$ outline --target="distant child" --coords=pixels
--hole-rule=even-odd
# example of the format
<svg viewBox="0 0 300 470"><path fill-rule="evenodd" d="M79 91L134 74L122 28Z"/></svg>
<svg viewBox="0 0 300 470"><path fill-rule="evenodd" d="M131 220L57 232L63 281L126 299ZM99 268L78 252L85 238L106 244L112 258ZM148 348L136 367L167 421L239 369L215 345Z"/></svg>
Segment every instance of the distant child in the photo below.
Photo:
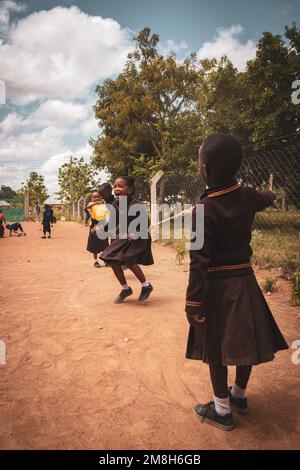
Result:
<svg viewBox="0 0 300 470"><path fill-rule="evenodd" d="M141 204L134 196L134 179L129 176L122 176L116 179L114 186L114 192L117 199L114 205L116 212L116 232L115 237L111 240L111 244L106 248L100 256L101 259L108 263L112 268L116 277L123 288L115 300L115 303L120 303L133 293L127 282L121 265L126 265L133 273L141 283L141 291L138 300L143 301L147 299L151 293L153 289L152 285L147 281L144 274L139 265L151 265L154 263L151 250L151 239L148 231L146 239L139 237L133 239L130 233L128 233L129 225L133 222L136 217L128 214L128 210L135 204ZM125 234L120 232L120 218L123 215L120 208L120 197L123 196L127 198L127 233ZM144 215L148 220L147 212L145 208Z"/></svg>
<svg viewBox="0 0 300 470"><path fill-rule="evenodd" d="M93 262L95 268L100 268L101 266L98 260L98 256L108 245L108 238L100 239L97 235L97 226L99 230L100 225L106 226L109 214L107 209L98 191L94 191L92 195L92 201L83 209L88 213L91 220L90 229L87 246L87 250L93 254Z"/></svg>
<svg viewBox="0 0 300 470"><path fill-rule="evenodd" d="M6 222L5 216L1 208L0 211L0 238L3 238L4 236L4 225Z"/></svg>
<svg viewBox="0 0 300 470"><path fill-rule="evenodd" d="M204 207L204 243L203 248L190 251L190 270L185 309L190 326L186 357L190 359L201 360L209 365L211 380L214 393L214 400L208 403L195 405L194 411L201 420L223 430L231 430L234 425L231 408L242 414L248 413L246 390L252 366L273 360L275 352L289 348L274 319L256 280L250 261L252 250L250 246L251 236L251 227L256 213L271 205L275 197L270 190L263 191L240 185L234 178L242 162L242 147L235 138L226 134L213 134L204 141L199 150L200 173L208 187L200 199ZM228 388L227 377L229 364L236 366L236 379L232 387ZM193 216L193 231L196 226L196 212L194 207Z"/></svg>
<svg viewBox="0 0 300 470"><path fill-rule="evenodd" d="M9 230L10 233L9 236L12 236L12 233L14 233L18 236L26 236L26 232L24 231L22 226L21 223L17 222L13 222L15 223L7 224L6 225L6 229Z"/></svg>
<svg viewBox="0 0 300 470"><path fill-rule="evenodd" d="M104 183L100 186L99 191L99 193L106 205L107 204L112 205L116 202L116 198L112 193L113 189L110 183Z"/></svg>
<svg viewBox="0 0 300 470"><path fill-rule="evenodd" d="M35 204L34 208L36 215L36 220L39 221L40 219L40 213L41 211L40 206L38 202L38 200Z"/></svg>
<svg viewBox="0 0 300 470"><path fill-rule="evenodd" d="M48 238L51 238L51 225L53 221L53 213L51 210L49 205L47 203L45 206L45 209L43 213L42 225L43 227L43 236L40 238L45 239L46 239L46 235L48 232Z"/></svg>

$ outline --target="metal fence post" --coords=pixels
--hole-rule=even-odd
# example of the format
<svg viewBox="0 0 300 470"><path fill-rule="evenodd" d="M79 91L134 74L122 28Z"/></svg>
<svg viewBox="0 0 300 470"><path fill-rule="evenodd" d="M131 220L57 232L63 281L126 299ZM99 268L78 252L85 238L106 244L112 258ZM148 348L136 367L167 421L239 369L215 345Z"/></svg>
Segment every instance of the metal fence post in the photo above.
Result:
<svg viewBox="0 0 300 470"><path fill-rule="evenodd" d="M157 184L159 180L160 180L164 173L160 169L151 179L150 184L150 188L151 206L150 204L151 210L151 236L154 241L156 241L159 237L159 226L157 225L159 221L159 213L157 201Z"/></svg>

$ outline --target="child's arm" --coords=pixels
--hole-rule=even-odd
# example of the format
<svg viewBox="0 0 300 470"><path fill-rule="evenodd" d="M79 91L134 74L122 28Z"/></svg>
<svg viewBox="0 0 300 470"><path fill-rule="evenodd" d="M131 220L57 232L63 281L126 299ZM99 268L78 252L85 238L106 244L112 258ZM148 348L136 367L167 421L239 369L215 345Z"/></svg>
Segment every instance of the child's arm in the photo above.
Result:
<svg viewBox="0 0 300 470"><path fill-rule="evenodd" d="M90 202L85 206L84 210L88 210L89 209L95 205L99 204L99 201L95 202Z"/></svg>
<svg viewBox="0 0 300 470"><path fill-rule="evenodd" d="M197 250L190 249L190 265L189 280L186 295L185 311L189 322L193 324L203 322L206 313L202 309L203 294L207 271L211 256L211 249L215 238L216 224L215 218L208 204L204 208L204 228L202 224L201 227L204 231L204 243L202 248ZM196 229L196 211L194 207L192 215L192 229L194 233Z"/></svg>
<svg viewBox="0 0 300 470"><path fill-rule="evenodd" d="M270 206L273 205L275 198L275 194L270 190L257 190L253 188L247 188L247 190L254 212L257 212L261 211Z"/></svg>

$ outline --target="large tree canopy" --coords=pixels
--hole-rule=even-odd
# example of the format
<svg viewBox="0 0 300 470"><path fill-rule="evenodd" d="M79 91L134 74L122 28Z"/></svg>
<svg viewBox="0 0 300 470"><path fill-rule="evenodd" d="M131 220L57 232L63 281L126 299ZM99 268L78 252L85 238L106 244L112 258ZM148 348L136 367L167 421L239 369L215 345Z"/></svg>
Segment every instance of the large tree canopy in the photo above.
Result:
<svg viewBox="0 0 300 470"><path fill-rule="evenodd" d="M295 24L285 28L284 37L265 32L258 43L256 57L248 63L245 72L239 72L225 56L219 61L206 59L199 62L194 53L183 62L177 62L174 53L164 56L158 52L159 37L148 28L144 28L135 39L136 48L129 56L123 72L114 79L107 80L97 87L98 99L93 109L101 131L100 137L91 141L93 148L93 162L96 167L108 170L113 178L121 174L132 174L146 180L159 169L187 174L196 166L198 144L211 132L223 131L232 133L245 145L300 131L300 107L291 102L292 82L300 76L300 32Z"/></svg>

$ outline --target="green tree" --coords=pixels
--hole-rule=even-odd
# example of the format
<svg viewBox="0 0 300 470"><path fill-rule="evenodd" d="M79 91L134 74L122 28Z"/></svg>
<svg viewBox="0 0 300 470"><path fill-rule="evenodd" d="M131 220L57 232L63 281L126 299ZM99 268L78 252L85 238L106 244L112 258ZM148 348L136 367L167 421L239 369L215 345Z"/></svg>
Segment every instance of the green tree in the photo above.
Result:
<svg viewBox="0 0 300 470"><path fill-rule="evenodd" d="M264 33L257 46L257 51L255 59L249 62L245 73L243 87L244 97L242 115L244 126L248 129L251 142L258 142L297 132L300 127L300 107L293 104L291 98L293 81L299 78L300 68L300 32L294 23L292 27L286 27L284 36L274 35L268 32Z"/></svg>
<svg viewBox="0 0 300 470"><path fill-rule="evenodd" d="M0 194L0 199L11 199L17 197L17 192L12 189L11 187L3 185L1 185Z"/></svg>
<svg viewBox="0 0 300 470"><path fill-rule="evenodd" d="M32 206L35 202L39 202L41 204L47 199L48 195L47 189L44 180L44 176L40 175L36 172L31 172L28 179L26 183L22 183L21 189L21 193L24 194L24 190L27 189L29 190L29 195L30 203Z"/></svg>
<svg viewBox="0 0 300 470"><path fill-rule="evenodd" d="M64 164L59 168L58 175L58 179L60 187L59 196L66 202L71 202L77 200L81 197L88 194L97 184L94 178L97 172L95 168L91 165L86 163L85 162L83 157L79 158L70 157L70 161Z"/></svg>
<svg viewBox="0 0 300 470"><path fill-rule="evenodd" d="M159 169L168 170L187 171L186 165L196 150L201 121L194 105L198 74L195 55L191 56L181 63L177 63L173 53L165 57L158 53L157 46L160 38L148 28L144 28L135 39L136 47L135 51L128 55L128 60L122 73L114 80L107 80L97 87L98 99L94 109L102 133L98 139L90 141L93 147L93 161L98 168L107 169L113 177L122 174L131 174L148 178Z"/></svg>

